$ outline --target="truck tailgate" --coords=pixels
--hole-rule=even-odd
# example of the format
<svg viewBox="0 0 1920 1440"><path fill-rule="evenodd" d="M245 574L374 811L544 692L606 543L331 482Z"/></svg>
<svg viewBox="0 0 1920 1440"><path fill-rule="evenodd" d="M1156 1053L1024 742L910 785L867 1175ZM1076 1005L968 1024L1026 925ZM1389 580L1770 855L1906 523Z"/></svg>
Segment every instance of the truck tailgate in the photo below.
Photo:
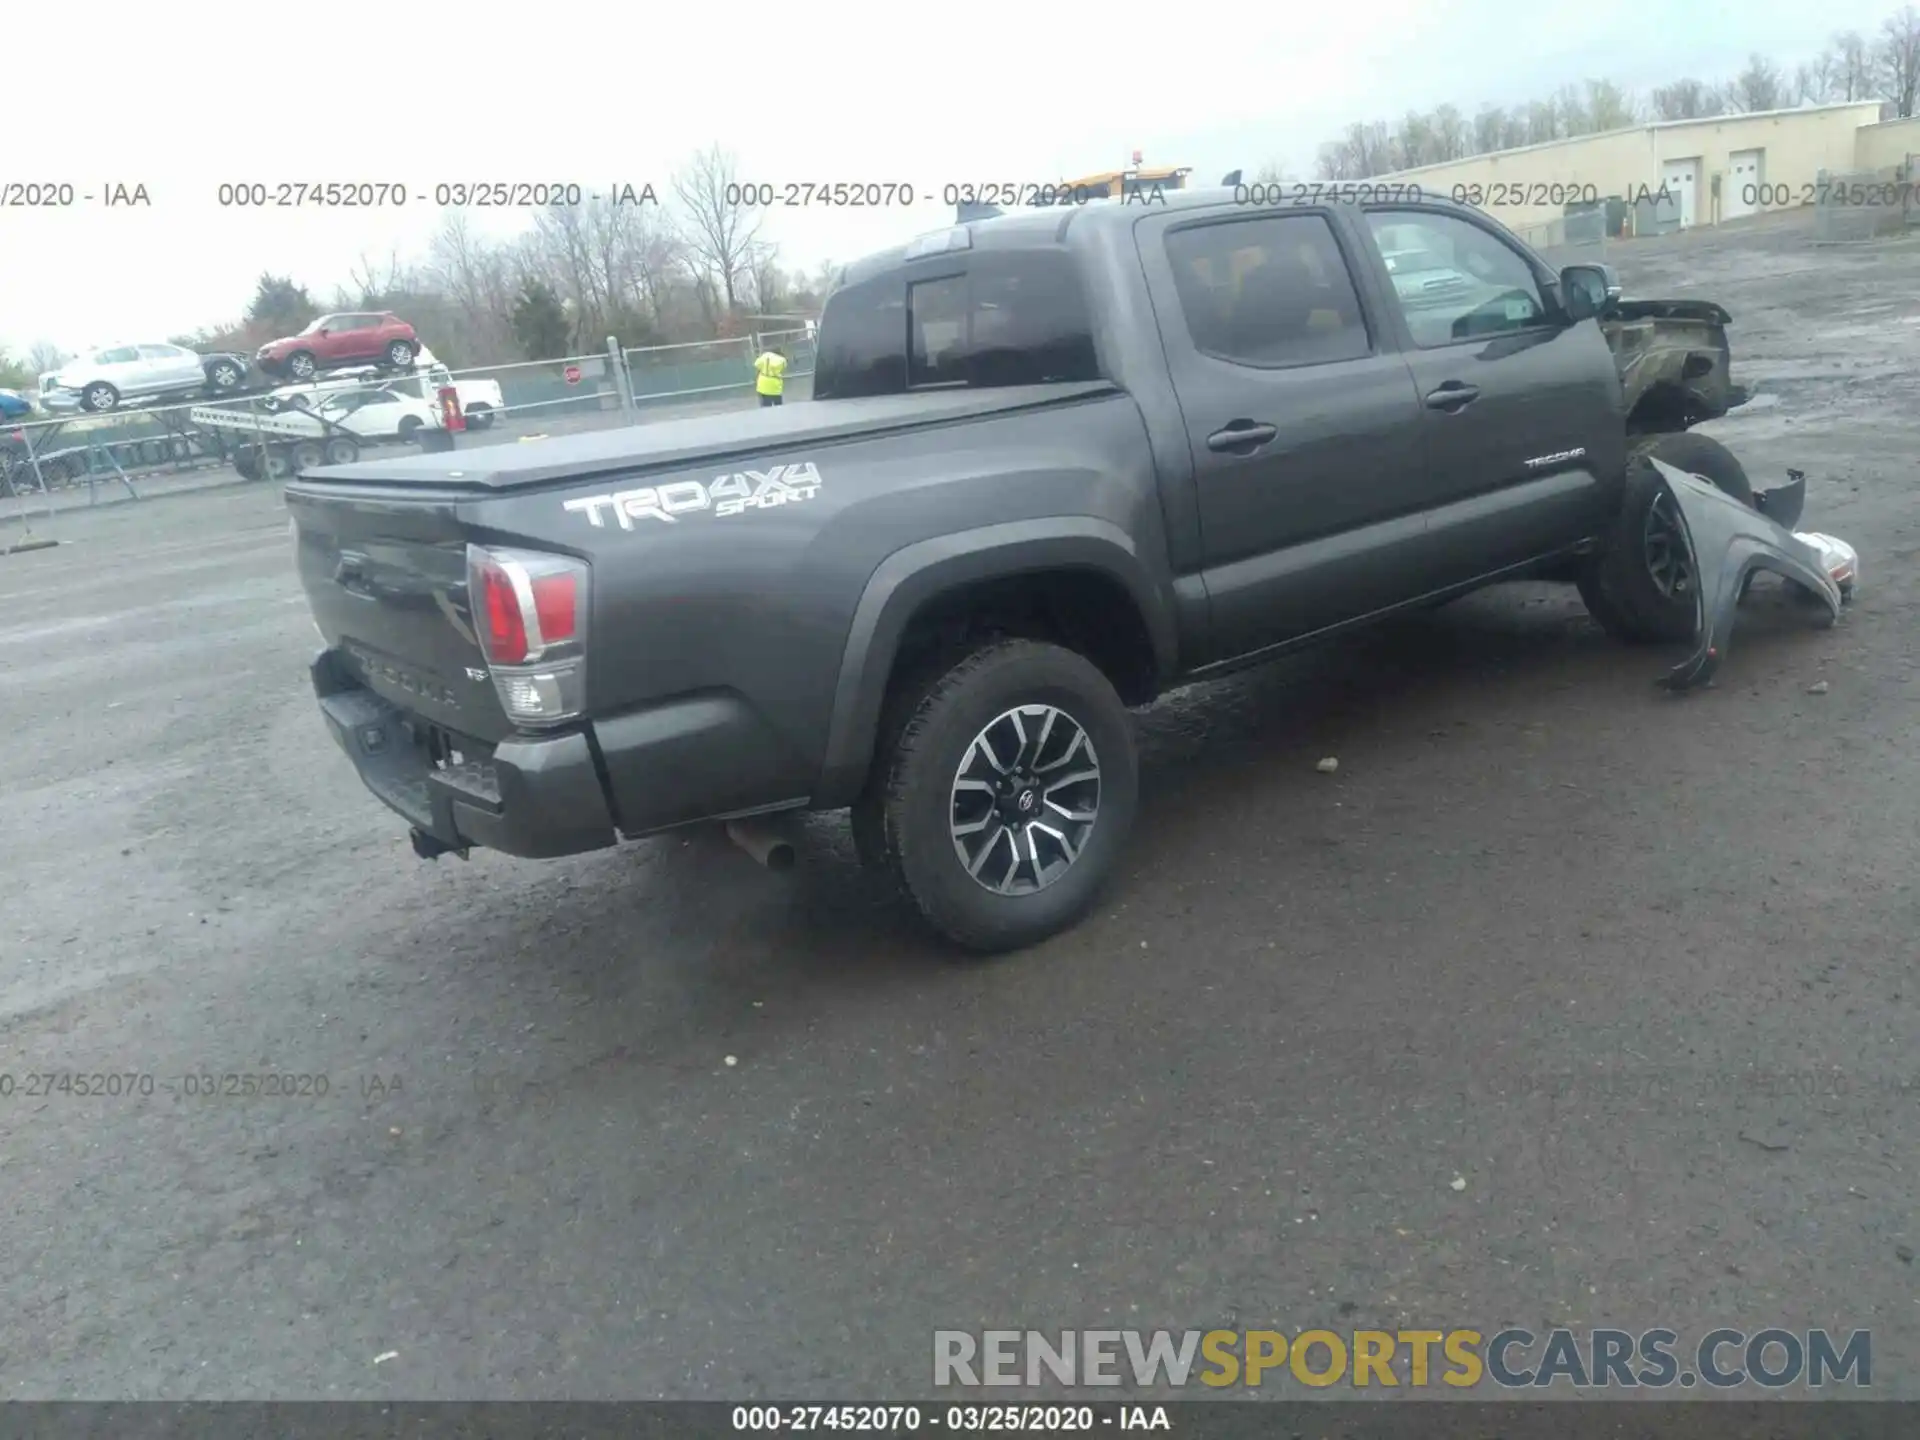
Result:
<svg viewBox="0 0 1920 1440"><path fill-rule="evenodd" d="M402 709L459 735L490 742L505 738L513 729L487 676L487 662L474 633L467 586L466 535L451 505L442 500L374 496L364 491L344 491L336 496L288 492L287 503L294 519L297 568L317 626L356 680Z"/></svg>

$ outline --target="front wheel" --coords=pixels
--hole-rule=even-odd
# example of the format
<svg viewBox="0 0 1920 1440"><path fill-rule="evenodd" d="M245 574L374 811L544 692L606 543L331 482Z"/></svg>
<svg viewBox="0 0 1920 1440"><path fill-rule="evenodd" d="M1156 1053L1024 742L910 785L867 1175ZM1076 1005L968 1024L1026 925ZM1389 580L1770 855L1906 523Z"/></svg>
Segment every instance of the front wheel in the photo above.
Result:
<svg viewBox="0 0 1920 1440"><path fill-rule="evenodd" d="M102 412L113 409L119 401L119 393L114 386L106 382L93 382L85 387L82 393L82 405L87 411Z"/></svg>
<svg viewBox="0 0 1920 1440"><path fill-rule="evenodd" d="M312 353L305 351L297 351L286 360L286 370L289 376L298 381L311 380L317 372L317 359Z"/></svg>
<svg viewBox="0 0 1920 1440"><path fill-rule="evenodd" d="M1131 717L1108 678L1085 657L1056 645L1019 638L981 643L901 685L889 700L873 775L854 812L855 833L865 859L890 875L934 929L970 951L1003 952L1028 946L1071 927L1087 913L1116 865L1132 826L1138 798L1137 759Z"/></svg>
<svg viewBox="0 0 1920 1440"><path fill-rule="evenodd" d="M1628 643L1675 643L1693 638L1699 625L1695 563L1676 504L1650 458L1703 477L1732 498L1751 505L1753 491L1743 467L1726 447L1706 436L1684 432L1651 437L1635 444L1629 451L1626 487L1613 535L1577 578L1578 588L1591 616L1614 638Z"/></svg>
<svg viewBox="0 0 1920 1440"><path fill-rule="evenodd" d="M385 358L388 365L395 369L406 369L412 365L415 353L414 348L409 342L401 340L392 342L385 351Z"/></svg>

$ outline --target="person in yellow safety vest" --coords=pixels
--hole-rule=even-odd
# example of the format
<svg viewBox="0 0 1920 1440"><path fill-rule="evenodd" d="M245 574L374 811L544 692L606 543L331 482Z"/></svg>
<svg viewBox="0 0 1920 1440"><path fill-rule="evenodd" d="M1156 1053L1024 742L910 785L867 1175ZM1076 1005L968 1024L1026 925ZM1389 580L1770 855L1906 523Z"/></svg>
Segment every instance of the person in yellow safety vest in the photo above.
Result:
<svg viewBox="0 0 1920 1440"><path fill-rule="evenodd" d="M756 387L762 407L782 405L783 401L784 377L788 362L785 356L776 348L772 348L756 357L754 367L757 373Z"/></svg>

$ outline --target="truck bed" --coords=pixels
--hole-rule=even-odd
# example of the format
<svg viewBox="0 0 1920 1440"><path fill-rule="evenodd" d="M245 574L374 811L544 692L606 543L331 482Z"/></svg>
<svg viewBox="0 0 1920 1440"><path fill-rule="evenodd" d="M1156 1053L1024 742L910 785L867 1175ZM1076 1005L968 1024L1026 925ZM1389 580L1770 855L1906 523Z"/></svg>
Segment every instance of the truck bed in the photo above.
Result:
<svg viewBox="0 0 1920 1440"><path fill-rule="evenodd" d="M603 474L639 474L658 469L682 468L706 457L718 463L800 443L869 437L994 414L1016 412L1114 392L1113 384L1102 381L988 389L955 389L866 398L809 402L744 412L726 412L521 443L494 444L444 453L378 459L314 471L288 487L289 495L356 486L429 487L437 491L471 494L517 490L559 482L581 483Z"/></svg>

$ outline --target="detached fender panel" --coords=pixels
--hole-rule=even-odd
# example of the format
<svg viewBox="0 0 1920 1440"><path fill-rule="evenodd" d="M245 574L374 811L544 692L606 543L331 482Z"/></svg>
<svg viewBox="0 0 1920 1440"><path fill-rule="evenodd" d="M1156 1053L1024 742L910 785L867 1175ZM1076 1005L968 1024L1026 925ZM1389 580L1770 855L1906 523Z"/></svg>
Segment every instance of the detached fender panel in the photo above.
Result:
<svg viewBox="0 0 1920 1440"><path fill-rule="evenodd" d="M836 808L853 802L866 778L890 674L909 621L926 603L959 586L1028 573L1077 569L1096 571L1124 586L1145 621L1157 673L1164 677L1175 673L1178 653L1170 598L1150 574L1132 538L1116 524L1092 517L1062 517L1043 521L1025 520L976 528L915 543L893 553L874 571L861 595L847 639L837 680L821 777L813 799L818 808Z"/></svg>
<svg viewBox="0 0 1920 1440"><path fill-rule="evenodd" d="M1676 692L1708 683L1723 658L1747 578L1761 570L1776 573L1804 588L1822 607L1826 625L1835 623L1851 593L1853 569L1847 554L1810 545L1763 512L1733 498L1706 481L1653 458L1651 462L1673 495L1694 561L1698 633L1695 651L1659 681ZM1839 579L1829 570L1830 563L1838 566Z"/></svg>

